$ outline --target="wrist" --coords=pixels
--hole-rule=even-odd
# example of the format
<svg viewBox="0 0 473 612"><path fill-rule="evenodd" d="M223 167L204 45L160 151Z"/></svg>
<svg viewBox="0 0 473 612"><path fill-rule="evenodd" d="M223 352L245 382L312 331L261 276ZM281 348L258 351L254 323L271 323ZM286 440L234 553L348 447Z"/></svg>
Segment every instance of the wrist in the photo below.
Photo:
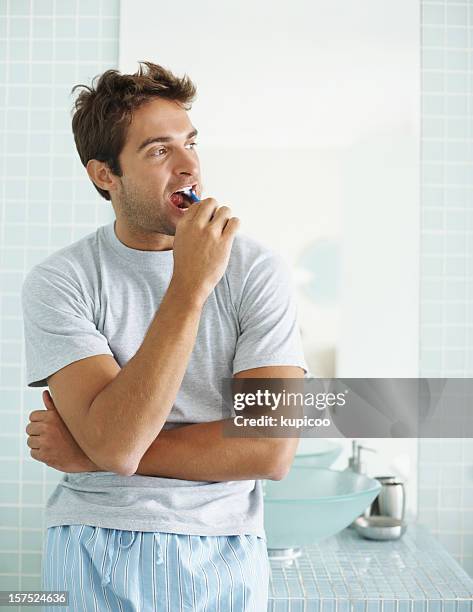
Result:
<svg viewBox="0 0 473 612"><path fill-rule="evenodd" d="M170 282L166 295L172 299L176 299L181 306L185 305L187 310L192 309L200 313L208 296L203 291L195 289L190 289L182 284L182 282L173 277Z"/></svg>

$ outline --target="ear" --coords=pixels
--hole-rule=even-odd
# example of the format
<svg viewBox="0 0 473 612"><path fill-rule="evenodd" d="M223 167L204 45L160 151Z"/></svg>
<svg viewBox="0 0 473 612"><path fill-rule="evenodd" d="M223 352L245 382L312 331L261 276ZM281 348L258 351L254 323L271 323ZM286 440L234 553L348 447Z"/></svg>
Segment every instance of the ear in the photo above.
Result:
<svg viewBox="0 0 473 612"><path fill-rule="evenodd" d="M86 168L88 174L93 183L99 188L110 192L116 190L117 186L117 177L115 177L106 163L93 159L88 161Z"/></svg>

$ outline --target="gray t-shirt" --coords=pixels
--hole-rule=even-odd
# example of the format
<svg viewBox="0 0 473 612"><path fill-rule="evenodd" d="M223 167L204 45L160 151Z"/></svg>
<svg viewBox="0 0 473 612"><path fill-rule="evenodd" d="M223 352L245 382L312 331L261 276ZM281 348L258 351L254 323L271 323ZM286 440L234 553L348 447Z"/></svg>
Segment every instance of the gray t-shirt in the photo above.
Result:
<svg viewBox="0 0 473 612"><path fill-rule="evenodd" d="M126 247L116 236L113 222L53 254L30 271L23 284L22 296L26 350L27 382L30 387L46 386L48 377L72 362L98 354L111 354L122 368L138 349L169 285L173 269L173 251L142 251ZM204 304L196 340L182 384L166 423L165 428L230 418L234 414L222 412L221 378L230 378L239 371L270 365L296 365L308 370L303 354L291 274L282 257L250 238L239 233L235 237L226 272ZM221 535L254 534L264 538L262 481L242 480L222 482L185 480L141 475L124 476L109 472L65 473L47 501L46 527L64 524L81 524L126 530L159 531L197 535Z"/></svg>

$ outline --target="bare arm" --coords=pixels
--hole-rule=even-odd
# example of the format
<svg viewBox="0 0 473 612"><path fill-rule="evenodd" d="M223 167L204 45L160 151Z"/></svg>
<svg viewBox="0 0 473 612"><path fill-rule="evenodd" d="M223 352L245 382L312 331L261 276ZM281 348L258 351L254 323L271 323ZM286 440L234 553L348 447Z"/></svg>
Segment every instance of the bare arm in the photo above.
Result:
<svg viewBox="0 0 473 612"><path fill-rule="evenodd" d="M132 473L141 458L162 428L171 410L184 376L195 341L201 314L202 305L187 298L170 286L150 327L141 346L136 353L120 371L114 380L95 398L90 407L88 418L100 424L99 431L104 433L104 443L111 456L120 457L125 468L124 473Z"/></svg>
<svg viewBox="0 0 473 612"><path fill-rule="evenodd" d="M195 424L168 430L162 430L152 443L139 463L135 474L201 481L221 481L255 479L268 479L279 480L285 477L290 468L299 442L299 438L250 438L224 437L223 432L225 420L221 420L208 423ZM236 375L237 378L303 378L303 369L292 366L270 366L244 371ZM101 471L100 467L84 457L85 462L83 471Z"/></svg>
<svg viewBox="0 0 473 612"><path fill-rule="evenodd" d="M161 476L191 480L222 481L252 479L268 479L279 480L285 477L290 468L299 442L299 438L265 438L223 437L224 420L207 423L195 424L164 431L155 439L141 460L136 473L142 475ZM266 366L240 372L234 378L303 378L304 373L301 368L293 366Z"/></svg>
<svg viewBox="0 0 473 612"><path fill-rule="evenodd" d="M215 421L210 423L195 424L170 430L162 431L140 461L136 474L202 481L220 481L262 479L280 480L288 473L299 439L259 438L232 438L223 436L224 421Z"/></svg>
<svg viewBox="0 0 473 612"><path fill-rule="evenodd" d="M201 481L220 481L252 479L269 479L278 480L284 477L290 468L298 443L298 438L240 438L223 436L224 420L207 423L194 424L170 430L162 430L141 459L135 474ZM106 467L94 463L74 440L58 413L50 396L45 391L42 398L48 411L38 411L38 421L29 424L26 430L30 435L28 442L33 457L55 468L65 472L107 471ZM267 366L236 373L235 378L303 378L302 368L293 366Z"/></svg>

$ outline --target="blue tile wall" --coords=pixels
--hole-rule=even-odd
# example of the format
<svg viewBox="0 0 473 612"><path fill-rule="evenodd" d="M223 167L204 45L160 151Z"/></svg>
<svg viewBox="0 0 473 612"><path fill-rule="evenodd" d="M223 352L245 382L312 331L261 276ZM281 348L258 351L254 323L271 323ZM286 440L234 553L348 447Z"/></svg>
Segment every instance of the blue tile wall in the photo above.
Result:
<svg viewBox="0 0 473 612"><path fill-rule="evenodd" d="M422 192L421 199L422 221L421 248L421 330L420 374L424 377L473 377L473 71L473 0L423 0L421 4L422 16ZM419 519L425 523L469 574L473 576L473 439L432 439L419 441Z"/></svg>
<svg viewBox="0 0 473 612"><path fill-rule="evenodd" d="M48 495L62 474L30 458L25 430L31 410L42 409L41 391L25 388L22 321L19 294L24 275L31 267L50 253L92 231L113 218L110 204L101 199L91 184L76 152L71 129L72 85L79 83L89 84L92 78L107 69L117 67L118 53L119 0L0 0L0 202L0 406L2 426L0 436L0 589L39 589L44 526L43 510Z"/></svg>

